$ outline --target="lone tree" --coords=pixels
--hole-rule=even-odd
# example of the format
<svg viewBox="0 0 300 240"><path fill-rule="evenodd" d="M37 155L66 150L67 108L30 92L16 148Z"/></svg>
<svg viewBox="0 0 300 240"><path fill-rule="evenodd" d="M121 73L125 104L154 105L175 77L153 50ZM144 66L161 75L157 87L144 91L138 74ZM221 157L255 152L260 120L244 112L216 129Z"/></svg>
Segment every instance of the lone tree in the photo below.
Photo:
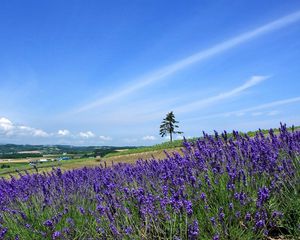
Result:
<svg viewBox="0 0 300 240"><path fill-rule="evenodd" d="M181 134L184 132L176 131L174 130L179 126L175 124L179 123L179 122L175 120L175 117L173 111L172 111L168 113L167 113L166 117L163 120L161 125L160 126L160 133L161 137L165 137L168 133L170 137L170 142L172 142L172 134Z"/></svg>

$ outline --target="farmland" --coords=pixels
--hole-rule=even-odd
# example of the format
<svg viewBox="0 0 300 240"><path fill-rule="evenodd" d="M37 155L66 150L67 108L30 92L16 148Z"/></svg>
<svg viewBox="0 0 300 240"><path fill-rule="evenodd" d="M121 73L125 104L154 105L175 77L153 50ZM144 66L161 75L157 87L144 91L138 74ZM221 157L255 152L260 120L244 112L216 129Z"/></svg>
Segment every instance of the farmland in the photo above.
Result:
<svg viewBox="0 0 300 240"><path fill-rule="evenodd" d="M113 164L124 163L134 163L140 159L150 159L154 157L158 159L163 159L165 156L164 150L154 150L150 151L135 153L131 153L124 155L122 154L109 156L98 159L93 157L87 158L72 159L64 161L51 161L37 164L36 168L28 164L28 159L19 159L11 161L0 161L0 177L10 178L10 176L14 176L18 177L20 173L24 173L26 172L33 173L37 173L48 172L55 168L59 167L62 171L80 168L85 167L95 167L101 164L105 164L108 166L112 166ZM171 152L176 150L180 150L180 148L167 149L167 152Z"/></svg>
<svg viewBox="0 0 300 240"><path fill-rule="evenodd" d="M162 152L150 153L149 160L140 160L133 164L123 163L126 156L115 156L113 167L111 162L106 164L89 159L71 160L81 168L81 161L97 167L68 170L67 161L53 171L41 174L21 174L17 177L0 181L1 202L0 235L3 239L206 239L264 239L268 238L295 239L299 238L300 204L299 189L300 169L299 159L300 151L300 131L287 131L284 124L276 135L273 130L267 135L260 131L252 138L234 131L231 135L225 133L213 136L207 135L197 141L183 142L184 147L180 153L169 153L162 159ZM132 155L127 161L134 159Z"/></svg>

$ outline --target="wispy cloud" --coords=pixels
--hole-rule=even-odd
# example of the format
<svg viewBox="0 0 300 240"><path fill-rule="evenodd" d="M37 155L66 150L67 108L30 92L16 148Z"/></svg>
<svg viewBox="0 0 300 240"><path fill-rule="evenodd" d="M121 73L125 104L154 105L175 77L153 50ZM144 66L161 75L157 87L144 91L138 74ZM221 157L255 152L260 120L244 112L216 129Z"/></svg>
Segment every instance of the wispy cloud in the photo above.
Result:
<svg viewBox="0 0 300 240"><path fill-rule="evenodd" d="M268 76L252 76L250 79L240 86L237 87L229 91L221 93L215 96L210 97L205 99L198 100L185 105L179 107L173 110L177 113L189 112L203 108L204 108L214 103L236 96L240 94L246 90L256 85L269 78Z"/></svg>
<svg viewBox="0 0 300 240"><path fill-rule="evenodd" d="M136 91L176 73L194 64L207 59L216 55L222 53L243 43L255 38L273 31L278 30L300 20L300 10L289 15L283 17L252 30L220 43L210 48L197 52L190 56L180 60L174 63L161 68L137 79L131 83L133 84L126 87L103 98L98 99L76 109L75 113L80 113L111 102L124 97Z"/></svg>
<svg viewBox="0 0 300 240"><path fill-rule="evenodd" d="M144 109L143 113L139 112L140 114L133 116L135 113L130 111L130 109L126 109L116 112L112 112L108 117L107 121L117 124L126 122L127 123L138 123L156 120L161 118L163 116L171 109L177 114L180 113L186 113L191 112L205 108L223 101L226 99L229 99L238 96L243 93L247 90L259 84L265 80L269 78L269 76L253 76L242 84L232 89L207 98L194 101L185 104L174 108L171 104L161 104L154 107L156 108L152 108L151 104L146 108L142 105L135 105L135 109ZM238 114L243 115L243 112ZM122 115L122 118L118 117Z"/></svg>
<svg viewBox="0 0 300 240"><path fill-rule="evenodd" d="M251 115L255 117L255 116L259 116L263 115L263 112L252 112Z"/></svg>
<svg viewBox="0 0 300 240"><path fill-rule="evenodd" d="M207 119L221 117L226 117L233 116L244 115L247 113L257 113L263 110L268 109L275 107L286 105L294 103L300 102L300 97L293 97L295 98L291 98L275 101L263 104L248 108L242 109L235 111L226 112L209 115L197 118L191 118L188 120L194 120ZM276 110L269 112L268 115L277 115L279 112Z"/></svg>
<svg viewBox="0 0 300 240"><path fill-rule="evenodd" d="M275 111L271 111L266 114L269 116L274 116L280 114L280 111L274 110Z"/></svg>
<svg viewBox="0 0 300 240"><path fill-rule="evenodd" d="M253 107L244 109L243 112L247 112L261 110L270 108L283 105L299 102L300 101L300 97L297 97L293 98L286 99L275 101L269 103L263 104Z"/></svg>
<svg viewBox="0 0 300 240"><path fill-rule="evenodd" d="M245 115L245 113L244 112L240 112L236 114L236 116L241 117Z"/></svg>

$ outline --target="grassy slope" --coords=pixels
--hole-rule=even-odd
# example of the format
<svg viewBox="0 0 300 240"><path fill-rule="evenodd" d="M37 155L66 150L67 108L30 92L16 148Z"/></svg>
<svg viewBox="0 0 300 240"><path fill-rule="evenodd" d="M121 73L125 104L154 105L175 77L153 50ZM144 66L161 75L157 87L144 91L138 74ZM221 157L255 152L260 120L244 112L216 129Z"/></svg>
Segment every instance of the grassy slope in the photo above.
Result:
<svg viewBox="0 0 300 240"><path fill-rule="evenodd" d="M131 154L141 153L155 151L161 151L166 149L170 149L179 148L182 146L182 140L176 140L171 143L170 142L166 142L147 147L141 147L133 149L130 149L122 151L106 154L105 157L119 156ZM193 139L194 140L197 138Z"/></svg>

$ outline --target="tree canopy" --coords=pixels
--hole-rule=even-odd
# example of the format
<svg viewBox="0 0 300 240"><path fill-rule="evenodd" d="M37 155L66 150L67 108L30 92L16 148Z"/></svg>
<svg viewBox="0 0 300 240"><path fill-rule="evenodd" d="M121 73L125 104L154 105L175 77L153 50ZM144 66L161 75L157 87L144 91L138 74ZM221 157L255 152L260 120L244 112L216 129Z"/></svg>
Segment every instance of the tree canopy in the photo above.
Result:
<svg viewBox="0 0 300 240"><path fill-rule="evenodd" d="M173 134L181 134L184 132L179 131L175 131L176 128L179 128L178 124L177 126L178 121L175 120L175 116L172 110L171 112L167 113L166 117L163 120L160 126L160 133L161 137L168 135L170 136L170 142L172 142Z"/></svg>

